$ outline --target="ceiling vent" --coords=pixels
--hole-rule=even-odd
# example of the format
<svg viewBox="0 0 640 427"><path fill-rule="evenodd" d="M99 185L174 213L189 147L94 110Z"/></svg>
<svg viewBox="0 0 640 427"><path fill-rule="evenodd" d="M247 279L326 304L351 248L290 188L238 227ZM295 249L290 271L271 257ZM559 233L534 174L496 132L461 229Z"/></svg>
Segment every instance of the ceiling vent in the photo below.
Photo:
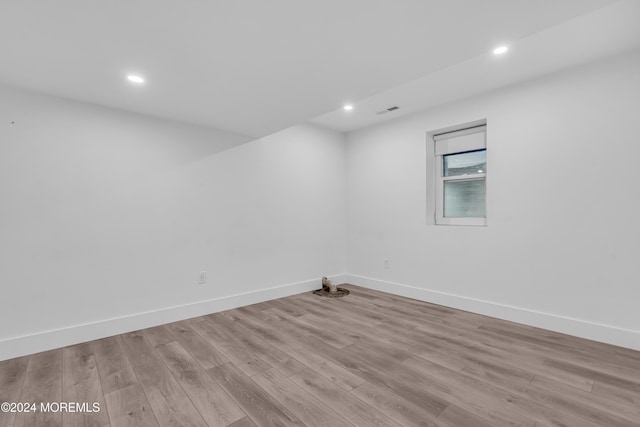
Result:
<svg viewBox="0 0 640 427"><path fill-rule="evenodd" d="M380 115L395 111L399 109L400 108L396 105L392 106L391 106L383 110L376 113L378 115Z"/></svg>

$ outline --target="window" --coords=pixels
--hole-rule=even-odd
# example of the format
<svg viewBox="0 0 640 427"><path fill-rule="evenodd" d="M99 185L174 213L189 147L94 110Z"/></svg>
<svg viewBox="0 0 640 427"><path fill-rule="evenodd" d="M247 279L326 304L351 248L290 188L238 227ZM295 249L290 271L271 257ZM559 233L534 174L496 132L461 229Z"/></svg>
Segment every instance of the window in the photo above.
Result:
<svg viewBox="0 0 640 427"><path fill-rule="evenodd" d="M487 171L486 148L486 124L432 134L435 148L436 166L436 211L435 218L436 224L447 225L469 225L486 226L486 183Z"/></svg>

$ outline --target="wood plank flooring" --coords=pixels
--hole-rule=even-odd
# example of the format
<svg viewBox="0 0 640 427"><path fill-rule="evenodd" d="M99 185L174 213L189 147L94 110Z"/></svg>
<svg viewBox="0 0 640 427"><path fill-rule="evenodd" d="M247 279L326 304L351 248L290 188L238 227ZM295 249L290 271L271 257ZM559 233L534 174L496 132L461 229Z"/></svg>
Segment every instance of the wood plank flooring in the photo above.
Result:
<svg viewBox="0 0 640 427"><path fill-rule="evenodd" d="M0 402L46 403L59 402L98 403L100 412L57 411L24 413L0 412L0 427L75 426L116 427L175 426L214 427L297 426L431 426L435 427L556 426L597 427L640 426L640 352L586 340L348 285L352 294L342 299L326 299L307 293L1 362L0 367Z"/></svg>

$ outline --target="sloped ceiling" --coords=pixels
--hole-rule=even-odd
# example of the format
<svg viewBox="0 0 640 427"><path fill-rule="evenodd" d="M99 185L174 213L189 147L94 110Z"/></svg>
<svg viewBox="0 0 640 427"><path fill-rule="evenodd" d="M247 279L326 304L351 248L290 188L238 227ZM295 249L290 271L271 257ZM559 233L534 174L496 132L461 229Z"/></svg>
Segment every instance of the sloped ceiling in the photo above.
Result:
<svg viewBox="0 0 640 427"><path fill-rule="evenodd" d="M609 11L624 8L639 13L634 1L590 0L268 0L199 1L149 0L105 1L81 0L5 0L0 3L0 83L59 96L168 119L209 126L257 138L308 120L339 130L348 130L373 123L380 118L357 120L357 114L402 101L402 97L394 92L409 94L404 113L482 90L484 76L496 73L487 56L493 47L504 42L512 46L533 44L532 53L540 49L538 43L551 43L549 30L571 40L576 33L561 29L583 16L619 17ZM568 64L565 55L538 56L553 65L534 70L520 65L507 67L486 87L491 88ZM635 34L630 30L598 45L597 55L607 54L606 45L624 39L625 47L633 45ZM136 86L125 80L128 73L144 75L147 83ZM346 101L356 105L355 115L345 117L340 108ZM414 91L435 92L425 103ZM526 59L526 49L512 51ZM478 79L478 68L488 67ZM582 54L581 60L594 54Z"/></svg>

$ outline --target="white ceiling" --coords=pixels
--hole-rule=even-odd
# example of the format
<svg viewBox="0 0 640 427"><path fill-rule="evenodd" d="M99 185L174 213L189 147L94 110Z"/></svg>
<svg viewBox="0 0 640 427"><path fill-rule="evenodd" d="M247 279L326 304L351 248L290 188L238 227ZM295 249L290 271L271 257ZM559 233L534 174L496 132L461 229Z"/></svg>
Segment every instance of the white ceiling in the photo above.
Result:
<svg viewBox="0 0 640 427"><path fill-rule="evenodd" d="M256 137L316 118L313 122L341 130L349 130L533 76L640 44L638 1L588 0L222 0L55 0L0 0L0 83L135 112L214 127ZM509 54L498 61L487 53L501 42L513 46ZM140 73L148 82L138 88L125 80L127 73ZM381 117L372 113L395 103L402 109ZM340 108L347 101L357 107L348 117Z"/></svg>
<svg viewBox="0 0 640 427"><path fill-rule="evenodd" d="M503 56L494 56L489 49L477 56L433 72L415 80L378 93L370 97L358 100L353 111L348 112L338 109L315 118L310 122L344 132L351 131L476 94L512 84L623 52L640 48L640 0L631 0L616 3L570 20L561 24L510 42L508 53ZM397 110L380 115L376 114L390 106L399 106Z"/></svg>

